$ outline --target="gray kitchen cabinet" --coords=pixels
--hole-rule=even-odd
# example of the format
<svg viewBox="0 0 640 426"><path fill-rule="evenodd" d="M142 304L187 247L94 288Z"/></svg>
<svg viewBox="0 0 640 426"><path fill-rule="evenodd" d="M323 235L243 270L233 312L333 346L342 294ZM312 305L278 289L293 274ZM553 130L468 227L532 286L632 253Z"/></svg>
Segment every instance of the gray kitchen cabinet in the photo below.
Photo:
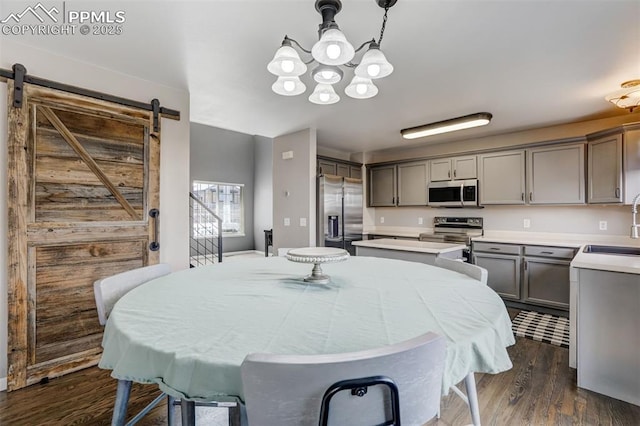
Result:
<svg viewBox="0 0 640 426"><path fill-rule="evenodd" d="M395 206L397 197L396 172L396 165L388 165L384 166L377 166L369 168L369 201L368 205L372 207Z"/></svg>
<svg viewBox="0 0 640 426"><path fill-rule="evenodd" d="M346 164L338 163L336 165L336 173L338 176L345 177L351 177L350 174L350 166Z"/></svg>
<svg viewBox="0 0 640 426"><path fill-rule="evenodd" d="M617 134L589 141L588 146L588 203L622 203L622 162L623 158L622 151L622 134Z"/></svg>
<svg viewBox="0 0 640 426"><path fill-rule="evenodd" d="M361 167L357 166L349 166L349 169L350 177L356 179L362 179L362 174Z"/></svg>
<svg viewBox="0 0 640 426"><path fill-rule="evenodd" d="M524 246L524 262L523 299L524 303L540 305L563 310L569 310L570 287L570 262L575 254L575 249L563 247Z"/></svg>
<svg viewBox="0 0 640 426"><path fill-rule="evenodd" d="M473 263L488 270L488 279L487 284L503 298L509 300L514 300L519 301L521 297L521 248L519 245L496 243L474 242L472 252Z"/></svg>
<svg viewBox="0 0 640 426"><path fill-rule="evenodd" d="M350 162L344 160L334 159L327 157L323 157L317 156L317 171L318 175L332 175L357 179L362 179L361 167L362 165L358 163Z"/></svg>
<svg viewBox="0 0 640 426"><path fill-rule="evenodd" d="M611 129L587 135L588 143L588 174L587 199L590 204L610 204L621 203L630 204L636 194L640 193L640 146L640 125L625 125L618 128Z"/></svg>
<svg viewBox="0 0 640 426"><path fill-rule="evenodd" d="M529 193L528 200L529 204L585 204L585 167L584 144L567 145L543 147L527 150L527 181Z"/></svg>
<svg viewBox="0 0 640 426"><path fill-rule="evenodd" d="M508 205L521 204L525 204L525 150L512 151L483 154L478 157L479 200L481 205L500 204Z"/></svg>
<svg viewBox="0 0 640 426"><path fill-rule="evenodd" d="M473 263L488 270L488 278L487 285L490 287L504 299L520 301L520 294L521 260L520 255L499 254L480 252L474 249L472 257Z"/></svg>
<svg viewBox="0 0 640 426"><path fill-rule="evenodd" d="M427 196L428 174L429 165L427 161L421 161L421 162L397 164L398 190L397 206L427 206Z"/></svg>
<svg viewBox="0 0 640 426"><path fill-rule="evenodd" d="M575 249L570 247L553 247L533 245L524 245L483 242L479 243L473 242L473 263L483 267L488 270L488 285L492 288L504 299L532 305L542 306L565 311L569 310L570 284L570 262L575 254Z"/></svg>
<svg viewBox="0 0 640 426"><path fill-rule="evenodd" d="M466 156L430 160L430 181L434 182L437 181L458 180L473 179L477 178L477 158L474 154L473 156Z"/></svg>
<svg viewBox="0 0 640 426"><path fill-rule="evenodd" d="M322 174L335 175L337 174L337 163L331 161L325 160L318 160L317 164L318 174Z"/></svg>
<svg viewBox="0 0 640 426"><path fill-rule="evenodd" d="M640 316L638 312L640 308L640 275L628 273L575 268L575 304L571 306L575 314L575 321L571 326L575 328L571 348L577 359L577 386L597 392L636 405L640 405L640 357L637 352L640 347Z"/></svg>

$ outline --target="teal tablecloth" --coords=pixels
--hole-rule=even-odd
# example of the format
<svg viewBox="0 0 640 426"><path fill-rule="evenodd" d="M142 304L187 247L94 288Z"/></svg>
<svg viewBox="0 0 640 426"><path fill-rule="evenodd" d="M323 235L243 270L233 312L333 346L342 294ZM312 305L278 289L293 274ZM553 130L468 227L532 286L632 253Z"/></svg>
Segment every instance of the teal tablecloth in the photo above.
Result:
<svg viewBox="0 0 640 426"><path fill-rule="evenodd" d="M460 274L424 264L368 257L353 257L344 262L323 265L324 272L331 275L333 283L326 285L307 285L301 278L310 273L312 265L293 263L279 256L252 260L231 262L182 271L154 280L131 291L117 303L107 323L103 340L104 351L99 366L111 370L114 378L158 384L162 390L177 397L212 400L224 395L243 396L239 366L247 354L255 352L300 354L321 354L363 350L399 342L432 331L445 336L448 342L443 395L470 372L500 373L513 367L505 347L515 343L508 314L499 296L488 287Z"/></svg>

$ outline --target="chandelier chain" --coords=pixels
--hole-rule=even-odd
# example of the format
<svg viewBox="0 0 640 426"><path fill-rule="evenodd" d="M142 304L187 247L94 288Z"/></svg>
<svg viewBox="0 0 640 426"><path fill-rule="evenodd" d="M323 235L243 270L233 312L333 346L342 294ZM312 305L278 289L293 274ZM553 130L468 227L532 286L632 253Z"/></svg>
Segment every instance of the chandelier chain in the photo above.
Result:
<svg viewBox="0 0 640 426"><path fill-rule="evenodd" d="M381 28L379 40L377 44L380 45L382 41L386 25L387 19L387 15L389 8L389 6L385 6L385 11Z"/></svg>

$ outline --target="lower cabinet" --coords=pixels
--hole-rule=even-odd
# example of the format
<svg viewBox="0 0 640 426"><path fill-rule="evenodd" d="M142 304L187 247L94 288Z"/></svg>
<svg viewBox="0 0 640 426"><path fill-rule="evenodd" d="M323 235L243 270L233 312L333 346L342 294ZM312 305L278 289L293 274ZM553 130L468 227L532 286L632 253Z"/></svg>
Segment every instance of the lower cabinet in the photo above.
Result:
<svg viewBox="0 0 640 426"><path fill-rule="evenodd" d="M501 254L477 252L474 247L473 256L473 263L488 270L488 279L487 284L503 298L507 300L512 300L519 301L521 298L521 258L519 254L515 255Z"/></svg>
<svg viewBox="0 0 640 426"><path fill-rule="evenodd" d="M488 270L488 285L492 288L504 299L532 305L536 305L563 310L569 310L569 280L570 262L575 254L575 248L489 243L473 243L473 263Z"/></svg>

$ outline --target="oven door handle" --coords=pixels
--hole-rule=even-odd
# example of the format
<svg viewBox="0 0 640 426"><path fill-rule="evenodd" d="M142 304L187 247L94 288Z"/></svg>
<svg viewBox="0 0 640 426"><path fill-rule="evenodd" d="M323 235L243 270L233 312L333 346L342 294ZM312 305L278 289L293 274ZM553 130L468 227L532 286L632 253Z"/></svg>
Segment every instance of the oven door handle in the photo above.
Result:
<svg viewBox="0 0 640 426"><path fill-rule="evenodd" d="M464 182L460 184L460 198L461 206L464 207Z"/></svg>

